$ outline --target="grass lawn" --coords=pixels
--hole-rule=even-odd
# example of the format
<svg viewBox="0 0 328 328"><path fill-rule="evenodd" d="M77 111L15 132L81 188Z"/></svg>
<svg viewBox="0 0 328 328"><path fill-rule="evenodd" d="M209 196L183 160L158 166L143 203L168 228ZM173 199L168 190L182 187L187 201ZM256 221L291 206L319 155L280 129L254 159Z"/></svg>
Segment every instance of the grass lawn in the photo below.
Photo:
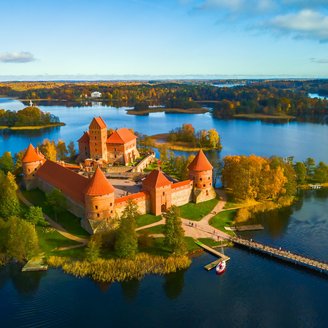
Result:
<svg viewBox="0 0 328 328"><path fill-rule="evenodd" d="M232 234L232 232L224 229L225 226L230 226L232 222L234 219L236 212L236 210L226 210L228 211L223 211L213 217L209 222L210 225L216 228L229 234Z"/></svg>
<svg viewBox="0 0 328 328"><path fill-rule="evenodd" d="M145 214L138 217L136 221L137 227L141 227L147 225L160 221L162 217L160 215L158 216L153 215L149 214Z"/></svg>
<svg viewBox="0 0 328 328"><path fill-rule="evenodd" d="M69 210L64 209L61 214L58 215L57 220L53 211L51 207L46 204L46 198L45 193L38 189L28 191L22 191L23 195L33 204L42 208L44 213L48 215L52 219L57 222L65 228L68 232L72 234L81 237L85 237L90 235L81 227L80 223L80 219L68 211Z"/></svg>
<svg viewBox="0 0 328 328"><path fill-rule="evenodd" d="M37 226L36 228L39 239L39 244L42 251L47 255L52 255L55 248L70 246L77 245L77 243L66 238L60 234L52 228L48 227L46 228Z"/></svg>
<svg viewBox="0 0 328 328"><path fill-rule="evenodd" d="M196 204L194 203L189 203L180 207L180 213L181 217L195 221L199 221L204 216L210 213L217 204L218 203L218 199L213 199L208 201Z"/></svg>
<svg viewBox="0 0 328 328"><path fill-rule="evenodd" d="M147 232L151 234L160 234L164 233L164 225L158 225L156 226L140 230L138 230L138 233L142 234L143 232Z"/></svg>

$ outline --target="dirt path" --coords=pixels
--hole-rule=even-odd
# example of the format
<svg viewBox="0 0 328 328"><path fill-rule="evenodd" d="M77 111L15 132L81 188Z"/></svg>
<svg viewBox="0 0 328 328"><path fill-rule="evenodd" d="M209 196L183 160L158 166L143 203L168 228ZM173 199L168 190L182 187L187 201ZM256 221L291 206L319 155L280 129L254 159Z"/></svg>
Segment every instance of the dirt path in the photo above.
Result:
<svg viewBox="0 0 328 328"><path fill-rule="evenodd" d="M72 234L71 234L65 230L62 226L50 218L48 215L44 214L43 215L47 222L59 233L63 236L70 240L75 241L83 245L83 246L87 244L88 242L88 240L83 238L81 238ZM18 198L27 206L29 207L31 206L35 206L28 200L27 200L21 192L22 191L18 191L17 194Z"/></svg>
<svg viewBox="0 0 328 328"><path fill-rule="evenodd" d="M224 232L213 227L209 223L210 219L222 211L226 203L227 199L226 194L221 189L216 191L220 198L219 202L213 209L210 213L205 216L199 221L193 221L185 218L181 218L183 224L183 228L185 232L185 236L191 237L196 239L201 238L211 238L215 240L221 239L225 239L230 236ZM136 231L138 231L160 225L165 224L165 220L164 219L148 225L137 228Z"/></svg>

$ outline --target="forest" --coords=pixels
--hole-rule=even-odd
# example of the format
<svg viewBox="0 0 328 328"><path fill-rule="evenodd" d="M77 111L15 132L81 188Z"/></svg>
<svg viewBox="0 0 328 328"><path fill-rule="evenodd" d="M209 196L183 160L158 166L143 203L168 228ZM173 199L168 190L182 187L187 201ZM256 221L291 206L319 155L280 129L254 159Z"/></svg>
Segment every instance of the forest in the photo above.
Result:
<svg viewBox="0 0 328 328"><path fill-rule="evenodd" d="M83 103L92 100L91 93L95 91L101 92L101 99L96 99L109 105L118 107L125 106L132 107L136 110L144 110L151 106L163 106L167 108L180 108L185 109L206 106L213 108L213 117L228 119L243 114L258 114L312 121L326 121L328 114L328 100L308 97L308 93L317 93L324 96L328 94L328 80L246 80L241 84L234 87L230 85L217 87L218 84L228 82L223 80L206 81L175 81L121 82L9 82L0 83L0 96L17 97L25 100L30 99L43 101L62 100L68 105L73 102Z"/></svg>

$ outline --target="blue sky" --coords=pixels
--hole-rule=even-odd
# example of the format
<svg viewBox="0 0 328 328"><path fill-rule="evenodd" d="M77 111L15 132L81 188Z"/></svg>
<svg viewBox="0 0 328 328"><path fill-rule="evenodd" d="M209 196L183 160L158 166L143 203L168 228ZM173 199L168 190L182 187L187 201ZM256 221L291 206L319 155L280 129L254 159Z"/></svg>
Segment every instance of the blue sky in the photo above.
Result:
<svg viewBox="0 0 328 328"><path fill-rule="evenodd" d="M4 79L13 76L100 76L131 75L164 75L273 76L328 77L328 0L169 0L95 0L91 1L81 0L3 0L0 6L1 27L0 32L0 76Z"/></svg>

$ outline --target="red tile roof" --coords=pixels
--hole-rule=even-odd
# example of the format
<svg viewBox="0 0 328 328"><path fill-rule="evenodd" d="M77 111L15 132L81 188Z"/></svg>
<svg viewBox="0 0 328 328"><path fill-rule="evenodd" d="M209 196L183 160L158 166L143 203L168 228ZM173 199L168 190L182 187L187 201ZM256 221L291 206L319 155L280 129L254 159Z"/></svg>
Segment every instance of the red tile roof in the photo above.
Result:
<svg viewBox="0 0 328 328"><path fill-rule="evenodd" d="M101 117L94 117L90 124L90 128L94 127L94 125L99 125L97 126L101 128L101 129L105 128L107 129L106 123L104 121Z"/></svg>
<svg viewBox="0 0 328 328"><path fill-rule="evenodd" d="M86 190L86 195L93 196L100 196L110 194L114 192L114 188L106 178L104 174L98 166L92 178L91 179L87 189Z"/></svg>
<svg viewBox="0 0 328 328"><path fill-rule="evenodd" d="M107 143L123 144L133 140L137 138L129 129L125 128L122 128L115 131L111 134L107 140Z"/></svg>
<svg viewBox="0 0 328 328"><path fill-rule="evenodd" d="M172 188L174 189L175 188L184 187L182 186L190 185L191 181L192 180L186 180L184 181L183 181L172 184Z"/></svg>
<svg viewBox="0 0 328 328"><path fill-rule="evenodd" d="M165 176L161 171L157 170L153 170L145 179L142 184L147 187L153 188L155 187L156 188L165 186L173 184L165 177Z"/></svg>
<svg viewBox="0 0 328 328"><path fill-rule="evenodd" d="M22 160L23 163L29 163L43 160L45 158L39 154L37 150L34 148L32 144L30 144L27 149Z"/></svg>
<svg viewBox="0 0 328 328"><path fill-rule="evenodd" d="M149 194L145 192L137 192L139 193L132 194L115 199L115 204L119 204L124 202L128 202L126 201L136 199L147 197L149 196Z"/></svg>
<svg viewBox="0 0 328 328"><path fill-rule="evenodd" d="M207 158L202 150L200 150L194 159L189 165L188 168L189 170L198 171L203 171L212 170L213 168L213 167Z"/></svg>
<svg viewBox="0 0 328 328"><path fill-rule="evenodd" d="M81 143L86 143L88 144L90 140L90 136L88 131L86 132L84 132L84 133L80 139L78 139L78 142Z"/></svg>
<svg viewBox="0 0 328 328"><path fill-rule="evenodd" d="M70 170L54 162L47 160L39 169L36 173L37 176L47 183L60 190L66 195L68 196L73 200L79 203L84 203L84 193L89 183L89 179Z"/></svg>

